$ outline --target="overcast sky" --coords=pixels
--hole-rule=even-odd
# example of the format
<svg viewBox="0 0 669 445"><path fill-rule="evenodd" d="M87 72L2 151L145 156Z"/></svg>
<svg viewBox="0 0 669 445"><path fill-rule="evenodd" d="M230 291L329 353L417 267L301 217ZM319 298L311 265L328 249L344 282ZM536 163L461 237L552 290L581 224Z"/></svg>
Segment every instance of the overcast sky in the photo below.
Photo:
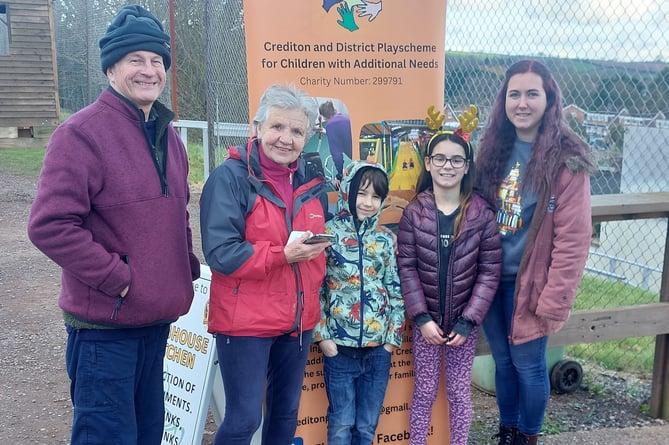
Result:
<svg viewBox="0 0 669 445"><path fill-rule="evenodd" d="M661 60L669 63L669 0L447 0L446 49L451 51L484 52L519 55L545 55L571 58L628 61L648 61Z"/></svg>

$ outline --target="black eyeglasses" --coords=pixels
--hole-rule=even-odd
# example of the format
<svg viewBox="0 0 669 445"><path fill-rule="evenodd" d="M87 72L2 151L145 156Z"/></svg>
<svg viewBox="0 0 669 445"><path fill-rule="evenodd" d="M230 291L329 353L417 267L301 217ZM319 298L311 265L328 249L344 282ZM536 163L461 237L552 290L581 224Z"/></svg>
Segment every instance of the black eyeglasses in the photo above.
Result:
<svg viewBox="0 0 669 445"><path fill-rule="evenodd" d="M461 156L453 156L452 158L448 158L445 156L440 154L436 154L438 155L429 156L430 162L436 167L443 167L449 161L453 169L458 169L462 168L467 164L467 159Z"/></svg>

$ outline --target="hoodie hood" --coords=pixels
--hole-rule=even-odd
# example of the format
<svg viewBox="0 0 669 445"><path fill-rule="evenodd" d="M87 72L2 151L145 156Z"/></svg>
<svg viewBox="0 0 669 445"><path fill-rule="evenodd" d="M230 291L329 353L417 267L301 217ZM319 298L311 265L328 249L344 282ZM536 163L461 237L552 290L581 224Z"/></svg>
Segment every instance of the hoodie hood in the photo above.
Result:
<svg viewBox="0 0 669 445"><path fill-rule="evenodd" d="M344 168L340 185L340 191L338 198L337 215L343 219L353 216L353 212L350 205L350 194L353 179L358 172L364 168L377 168L385 174L387 174L385 170L381 164L371 162L364 160L357 160L351 162ZM385 200L383 200L377 213L374 217L366 218L366 224L365 228L373 228L378 224L379 216L384 207Z"/></svg>

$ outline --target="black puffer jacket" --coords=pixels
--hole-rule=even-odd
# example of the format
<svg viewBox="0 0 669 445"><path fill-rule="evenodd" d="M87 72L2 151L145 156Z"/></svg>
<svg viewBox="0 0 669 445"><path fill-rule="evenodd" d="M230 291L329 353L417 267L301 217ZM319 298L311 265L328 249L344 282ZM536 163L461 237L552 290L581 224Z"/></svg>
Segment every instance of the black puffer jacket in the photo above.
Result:
<svg viewBox="0 0 669 445"><path fill-rule="evenodd" d="M499 283L502 257L501 240L494 213L484 199L474 194L463 221L463 228L453 244L448 267L444 306L440 307L439 284L438 214L432 190L425 190L407 205L399 224L398 242L399 246L398 262L401 288L408 316L413 320L418 315L427 313L446 332L450 332L459 316L479 326L487 314Z"/></svg>

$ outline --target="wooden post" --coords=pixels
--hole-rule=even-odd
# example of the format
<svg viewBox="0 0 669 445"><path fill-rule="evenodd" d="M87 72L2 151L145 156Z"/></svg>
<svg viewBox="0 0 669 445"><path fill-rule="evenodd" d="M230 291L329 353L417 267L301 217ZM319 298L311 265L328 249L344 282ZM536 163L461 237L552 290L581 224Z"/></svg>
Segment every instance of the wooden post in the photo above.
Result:
<svg viewBox="0 0 669 445"><path fill-rule="evenodd" d="M651 393L650 404L650 414L654 417L669 420L669 382L666 380L669 379L669 334L656 335L656 342ZM660 292L660 302L669 302L669 219L668 219L664 258Z"/></svg>

